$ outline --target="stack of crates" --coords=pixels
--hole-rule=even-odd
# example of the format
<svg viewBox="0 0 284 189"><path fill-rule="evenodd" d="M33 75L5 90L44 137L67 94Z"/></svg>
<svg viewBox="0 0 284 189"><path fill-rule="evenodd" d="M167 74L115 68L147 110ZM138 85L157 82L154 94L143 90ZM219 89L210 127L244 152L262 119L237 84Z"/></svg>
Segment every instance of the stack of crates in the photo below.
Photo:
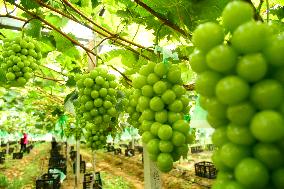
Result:
<svg viewBox="0 0 284 189"><path fill-rule="evenodd" d="M64 173L66 176L67 172L67 161L62 154L61 156L60 152L61 146L57 143L56 142L52 142L52 148L50 152L49 166L49 170L52 169L57 169Z"/></svg>
<svg viewBox="0 0 284 189"><path fill-rule="evenodd" d="M102 181L100 176L100 172L96 172L95 175L95 180L93 181L93 175L92 173L88 173L84 174L83 189L98 189L102 189ZM92 180L93 182L93 188L91 186Z"/></svg>
<svg viewBox="0 0 284 189"><path fill-rule="evenodd" d="M5 160L5 153L1 152L0 153L0 164L4 164Z"/></svg>
<svg viewBox="0 0 284 189"><path fill-rule="evenodd" d="M86 165L85 161L80 161L80 173L85 173L86 169ZM75 173L76 167L76 162L74 162L73 165L73 173Z"/></svg>
<svg viewBox="0 0 284 189"><path fill-rule="evenodd" d="M208 162L204 161L202 162L196 163L195 166L195 175L201 177L205 178L212 179L216 178L217 173L217 169L215 167L212 162Z"/></svg>
<svg viewBox="0 0 284 189"><path fill-rule="evenodd" d="M58 173L47 173L43 175L38 179L36 181L36 189L59 189L60 187L60 174Z"/></svg>
<svg viewBox="0 0 284 189"><path fill-rule="evenodd" d="M23 153L19 152L20 153L13 153L13 159L22 159L23 157Z"/></svg>

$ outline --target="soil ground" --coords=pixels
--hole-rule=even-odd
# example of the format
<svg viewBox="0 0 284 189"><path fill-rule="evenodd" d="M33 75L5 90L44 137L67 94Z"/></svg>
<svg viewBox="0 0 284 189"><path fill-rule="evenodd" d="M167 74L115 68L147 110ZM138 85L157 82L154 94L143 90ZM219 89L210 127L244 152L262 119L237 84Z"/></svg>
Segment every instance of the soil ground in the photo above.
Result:
<svg viewBox="0 0 284 189"><path fill-rule="evenodd" d="M108 189L144 189L144 176L142 160L142 154L137 153L132 157L126 157L124 154L116 155L112 152L96 151L96 171L101 171L103 182ZM194 164L201 161L210 161L211 152L203 152L196 154L189 154L188 159L179 161L180 162L175 163L173 170L166 174L161 174L162 178L162 189L209 189L214 180L210 179L207 179L195 176ZM2 173L11 181L15 179L20 179L23 175L25 171L25 167L32 163L37 163L40 167L38 171L40 175L47 172L50 146L50 144L46 143L41 146L33 149L30 154L26 154L21 160L12 160L11 157L7 159L8 161L5 166L0 166L0 172ZM73 164L70 158L68 158L67 176L62 185L61 189L75 189L75 176L73 173L72 164ZM87 168L87 172L91 172L93 169L92 165L93 163L93 153L83 147L80 152L84 161L86 162ZM78 189L82 189L83 174L81 174L79 180ZM22 188L24 189L33 188L33 184L29 184ZM34 175L31 179L31 183L35 183L36 178ZM111 188L112 183L116 185ZM64 155L65 150L61 151Z"/></svg>

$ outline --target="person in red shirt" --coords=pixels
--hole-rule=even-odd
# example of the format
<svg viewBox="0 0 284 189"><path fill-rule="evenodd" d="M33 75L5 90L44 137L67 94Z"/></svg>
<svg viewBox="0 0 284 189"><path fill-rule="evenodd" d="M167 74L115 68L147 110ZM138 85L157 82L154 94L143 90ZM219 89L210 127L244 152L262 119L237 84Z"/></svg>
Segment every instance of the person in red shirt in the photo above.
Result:
<svg viewBox="0 0 284 189"><path fill-rule="evenodd" d="M23 139L22 137L20 142L21 146L20 152L25 152L26 150L26 146L28 143L28 136L25 132L23 135Z"/></svg>

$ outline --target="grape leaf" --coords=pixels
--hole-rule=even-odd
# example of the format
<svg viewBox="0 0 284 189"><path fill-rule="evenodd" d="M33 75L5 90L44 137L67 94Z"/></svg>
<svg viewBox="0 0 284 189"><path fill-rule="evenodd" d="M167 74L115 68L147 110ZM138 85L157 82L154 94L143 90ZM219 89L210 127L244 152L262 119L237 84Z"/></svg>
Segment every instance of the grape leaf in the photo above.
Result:
<svg viewBox="0 0 284 189"><path fill-rule="evenodd" d="M276 5L270 9L270 14L276 15L279 20L283 19L284 17L284 6L278 5L279 4Z"/></svg>
<svg viewBox="0 0 284 189"><path fill-rule="evenodd" d="M72 73L82 73L81 69L79 68L81 67L76 67L71 70L69 71Z"/></svg>
<svg viewBox="0 0 284 189"><path fill-rule="evenodd" d="M56 25L57 27L61 28L67 24L68 23L68 19L67 18L58 16L51 13L49 13L49 14L45 16L45 20L52 24L52 25Z"/></svg>
<svg viewBox="0 0 284 189"><path fill-rule="evenodd" d="M69 76L67 81L65 85L69 87L71 87L76 86L76 82L74 78L74 76Z"/></svg>
<svg viewBox="0 0 284 189"><path fill-rule="evenodd" d="M98 0L91 0L92 8L93 8L97 7L100 3L99 4Z"/></svg>
<svg viewBox="0 0 284 189"><path fill-rule="evenodd" d="M25 33L29 36L36 37L34 38L39 38L41 34L41 29L42 25L41 21L34 19L35 20L31 20L29 23L28 27L25 31Z"/></svg>
<svg viewBox="0 0 284 189"><path fill-rule="evenodd" d="M6 0L6 2L13 3L17 2L15 1L17 0Z"/></svg>
<svg viewBox="0 0 284 189"><path fill-rule="evenodd" d="M37 3L33 0L21 0L21 2L20 2L23 7L27 9L32 9L39 8L40 7L38 3Z"/></svg>
<svg viewBox="0 0 284 189"><path fill-rule="evenodd" d="M47 56L48 53L54 50L55 50L55 46L56 44L54 38L51 36L43 36L43 38L42 36L38 42L39 46L40 46L41 52L43 56L43 57Z"/></svg>
<svg viewBox="0 0 284 189"><path fill-rule="evenodd" d="M72 42L67 39L60 34L54 31L52 31L51 34L52 35L54 36L54 39L56 43L56 49L61 52L66 53L67 56L78 58L79 57L78 53L79 54L77 50L72 43ZM73 38L75 38L76 37L72 34L67 34Z"/></svg>
<svg viewBox="0 0 284 189"><path fill-rule="evenodd" d="M65 103L69 100L72 102L78 98L78 92L75 90L73 91L66 96L64 100L64 104Z"/></svg>

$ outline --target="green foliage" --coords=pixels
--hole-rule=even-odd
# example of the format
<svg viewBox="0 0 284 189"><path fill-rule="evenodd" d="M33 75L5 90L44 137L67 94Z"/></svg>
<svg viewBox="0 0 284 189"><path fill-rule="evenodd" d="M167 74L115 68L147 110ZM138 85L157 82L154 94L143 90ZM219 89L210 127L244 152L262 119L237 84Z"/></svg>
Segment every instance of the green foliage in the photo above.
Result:
<svg viewBox="0 0 284 189"><path fill-rule="evenodd" d="M35 0L21 0L20 2L23 7L27 9L32 9L39 8L40 7L38 3L35 2Z"/></svg>
<svg viewBox="0 0 284 189"><path fill-rule="evenodd" d="M41 34L40 32L41 32L42 23L38 20L34 19L33 21L32 19L29 23L28 27L25 31L25 34L29 36L36 37L34 38L39 38Z"/></svg>
<svg viewBox="0 0 284 189"><path fill-rule="evenodd" d="M22 188L24 184L22 180L18 179L13 180L8 186L7 189L17 189Z"/></svg>
<svg viewBox="0 0 284 189"><path fill-rule="evenodd" d="M4 188L8 186L9 182L6 176L2 174L0 174L0 187L3 187Z"/></svg>
<svg viewBox="0 0 284 189"><path fill-rule="evenodd" d="M49 14L45 16L45 20L49 22L51 24L55 25L60 28L62 28L68 23L68 19L64 17L61 17L57 15L51 14L53 13L49 13Z"/></svg>
<svg viewBox="0 0 284 189"><path fill-rule="evenodd" d="M65 85L69 87L73 87L76 86L76 82L74 78L74 76L69 76L67 81Z"/></svg>
<svg viewBox="0 0 284 189"><path fill-rule="evenodd" d="M284 6L278 5L274 6L271 10L270 8L270 14L276 15L279 20L283 19L284 17Z"/></svg>

